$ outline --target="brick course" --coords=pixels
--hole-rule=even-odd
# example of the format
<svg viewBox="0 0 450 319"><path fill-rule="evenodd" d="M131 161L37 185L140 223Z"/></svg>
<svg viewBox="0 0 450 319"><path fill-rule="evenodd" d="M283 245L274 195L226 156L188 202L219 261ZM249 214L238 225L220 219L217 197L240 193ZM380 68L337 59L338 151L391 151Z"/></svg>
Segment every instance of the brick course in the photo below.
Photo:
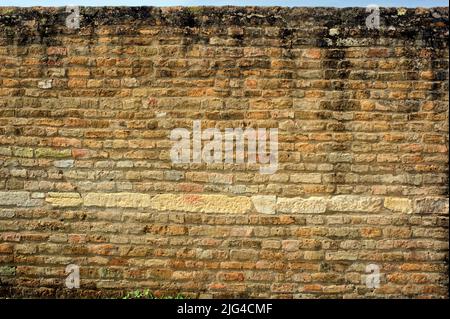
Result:
<svg viewBox="0 0 450 319"><path fill-rule="evenodd" d="M365 9L224 7L150 8L81 8L80 29L67 29L65 8L0 8L0 297L120 296L123 292L145 287L161 295L180 293L192 297L356 298L441 298L448 297L448 8L418 9L381 9L381 30L367 30ZM279 128L279 167L275 174L260 174L258 165L218 163L173 164L170 159L170 131L175 128L192 128L193 120L202 120L203 127ZM80 265L82 288L69 290L63 286L67 264ZM382 284L374 289L365 286L366 265L379 264Z"/></svg>

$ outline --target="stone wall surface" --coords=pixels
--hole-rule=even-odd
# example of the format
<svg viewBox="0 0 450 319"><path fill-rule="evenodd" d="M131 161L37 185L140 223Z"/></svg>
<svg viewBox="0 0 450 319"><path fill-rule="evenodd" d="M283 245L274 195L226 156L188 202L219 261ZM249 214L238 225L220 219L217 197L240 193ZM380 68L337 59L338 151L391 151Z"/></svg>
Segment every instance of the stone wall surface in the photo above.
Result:
<svg viewBox="0 0 450 319"><path fill-rule="evenodd" d="M0 8L0 297L81 297L120 296L126 291L147 288L160 295L181 293L191 297L356 298L448 298L448 8L417 9L381 8L379 29L367 29L365 8L194 7L80 8L80 28L68 28L66 8L5 8ZM192 128L193 120L201 120L203 128L278 128L278 169L272 174L261 174L258 165L243 163L172 163L170 132L176 128ZM80 289L65 288L65 267L70 264L80 266ZM380 287L367 287L367 265L379 266Z"/></svg>

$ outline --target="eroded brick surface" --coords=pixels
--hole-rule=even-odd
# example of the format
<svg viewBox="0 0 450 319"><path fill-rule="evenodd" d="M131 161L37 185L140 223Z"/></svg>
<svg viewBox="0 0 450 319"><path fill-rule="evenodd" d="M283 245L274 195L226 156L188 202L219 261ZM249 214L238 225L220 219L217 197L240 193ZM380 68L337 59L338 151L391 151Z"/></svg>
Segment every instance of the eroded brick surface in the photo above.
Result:
<svg viewBox="0 0 450 319"><path fill-rule="evenodd" d="M182 293L192 297L236 297L319 298L327 297L436 298L447 297L448 273L448 8L420 9L381 9L381 29L367 30L365 9L297 8L207 8L81 8L80 29L67 28L65 8L0 8L0 296L118 296L129 289L146 288L160 294ZM173 128L192 128L193 120L201 120L204 128L278 128L278 169L272 174L261 174L258 165L221 163L172 164L170 133ZM66 265L80 265L81 289L67 290L64 285ZM382 278L378 288L366 287L366 266L378 264Z"/></svg>

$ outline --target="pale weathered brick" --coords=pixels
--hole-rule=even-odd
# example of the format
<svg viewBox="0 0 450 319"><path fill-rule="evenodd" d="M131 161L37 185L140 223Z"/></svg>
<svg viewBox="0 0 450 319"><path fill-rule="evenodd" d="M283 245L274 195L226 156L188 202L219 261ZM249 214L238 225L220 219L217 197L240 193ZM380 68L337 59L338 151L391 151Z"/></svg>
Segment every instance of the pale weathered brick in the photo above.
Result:
<svg viewBox="0 0 450 319"><path fill-rule="evenodd" d="M152 198L150 208L163 211L182 211L191 212L214 213L237 214L242 214L250 212L252 205L251 199L249 197L241 196L211 195L194 194L190 195L166 194L161 194Z"/></svg>
<svg viewBox="0 0 450 319"><path fill-rule="evenodd" d="M382 206L383 202L381 198L369 196L349 195L340 195L336 196L332 196L327 202L327 209L331 211L342 212L378 212Z"/></svg>
<svg viewBox="0 0 450 319"><path fill-rule="evenodd" d="M270 195L256 195L251 197L252 201L253 204L257 212L264 214L275 214L276 205L277 199L276 201L276 196Z"/></svg>
<svg viewBox="0 0 450 319"><path fill-rule="evenodd" d="M25 191L0 191L0 206L22 206L28 201L30 197L30 193Z"/></svg>
<svg viewBox="0 0 450 319"><path fill-rule="evenodd" d="M73 207L80 206L83 202L79 193L70 192L66 193L62 192L49 192L46 197L45 200L46 202L55 207Z"/></svg>
<svg viewBox="0 0 450 319"><path fill-rule="evenodd" d="M385 207L390 210L397 212L406 213L411 213L412 209L412 203L410 199L404 198L400 198L388 197L384 199L384 207Z"/></svg>
<svg viewBox="0 0 450 319"><path fill-rule="evenodd" d="M120 193L89 193L83 196L83 205L89 207L89 206L108 207L138 208L143 207L150 207L150 202L151 196L147 194L133 193L122 192Z"/></svg>
<svg viewBox="0 0 450 319"><path fill-rule="evenodd" d="M58 161L54 161L54 166L60 168L69 168L73 166L74 164L74 160L60 160Z"/></svg>
<svg viewBox="0 0 450 319"><path fill-rule="evenodd" d="M427 197L429 198L419 198L415 200L414 205L414 212L418 214L444 214L449 215L449 198Z"/></svg>
<svg viewBox="0 0 450 319"><path fill-rule="evenodd" d="M295 198L278 198L277 203L277 212L282 213L289 213L312 214L317 214L324 213L327 207L326 202L323 198L318 197L304 198L297 197Z"/></svg>

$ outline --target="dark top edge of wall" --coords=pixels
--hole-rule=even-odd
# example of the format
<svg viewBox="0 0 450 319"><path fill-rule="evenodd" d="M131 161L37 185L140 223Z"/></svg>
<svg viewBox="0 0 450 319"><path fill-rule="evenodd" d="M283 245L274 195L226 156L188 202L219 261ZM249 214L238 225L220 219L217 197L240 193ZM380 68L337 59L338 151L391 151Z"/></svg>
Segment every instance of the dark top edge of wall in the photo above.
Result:
<svg viewBox="0 0 450 319"><path fill-rule="evenodd" d="M282 7L210 7L80 7L79 28L70 28L67 24L67 19L71 13L67 7L34 7L30 8L0 7L0 45L17 45L39 44L56 45L58 36L72 35L80 37L92 37L100 34L122 36L141 36L139 29L169 27L161 32L165 34L184 34L186 37L202 33L207 36L223 34L230 27L274 27L279 28L280 37L294 39L300 35L315 41L317 46L341 46L352 45L338 40L347 38L354 39L363 38L371 45L376 44L377 39L388 38L403 41L405 45L418 45L436 48L448 48L448 7L424 8L379 8L380 28L367 28L366 21L371 12L363 8L296 7L292 8Z"/></svg>
<svg viewBox="0 0 450 319"><path fill-rule="evenodd" d="M236 25L241 26L248 26L269 25L285 27L311 26L324 27L343 26L354 27L362 24L370 13L364 8L299 7L241 7L229 6L219 7L203 6L201 7L80 7L81 21L81 27L93 26L126 24L132 26L138 26L152 25L181 27L224 26ZM448 7L436 7L434 8L380 8L380 18L381 24L402 28L414 27L445 26L448 30ZM30 25L32 21L42 24L63 23L69 14L64 7L32 7L28 8L12 7L0 7L0 27L18 27Z"/></svg>

